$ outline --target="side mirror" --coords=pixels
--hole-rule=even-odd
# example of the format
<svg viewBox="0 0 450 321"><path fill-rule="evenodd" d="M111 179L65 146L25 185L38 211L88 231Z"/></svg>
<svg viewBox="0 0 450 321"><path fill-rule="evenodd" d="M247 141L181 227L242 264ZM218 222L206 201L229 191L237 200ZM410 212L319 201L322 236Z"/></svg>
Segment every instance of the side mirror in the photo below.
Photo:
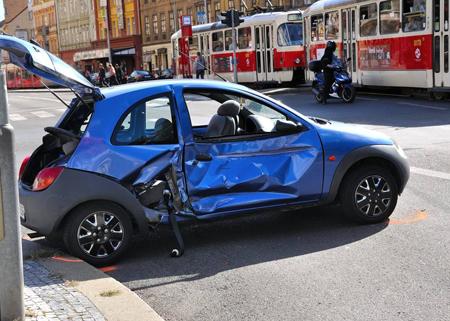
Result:
<svg viewBox="0 0 450 321"><path fill-rule="evenodd" d="M288 120L277 120L275 127L276 131L276 132L293 133L299 132L303 130L304 128L304 126L300 124L298 124Z"/></svg>

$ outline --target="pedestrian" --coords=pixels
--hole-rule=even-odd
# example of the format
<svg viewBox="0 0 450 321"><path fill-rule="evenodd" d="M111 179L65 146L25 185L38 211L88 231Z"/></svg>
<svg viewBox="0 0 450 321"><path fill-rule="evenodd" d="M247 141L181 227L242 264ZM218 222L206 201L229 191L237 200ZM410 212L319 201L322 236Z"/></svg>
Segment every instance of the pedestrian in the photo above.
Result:
<svg viewBox="0 0 450 321"><path fill-rule="evenodd" d="M108 84L106 82L106 71L103 64L101 63L99 64L98 81L100 86L103 87L108 87Z"/></svg>
<svg viewBox="0 0 450 321"><path fill-rule="evenodd" d="M108 77L107 77L109 81L109 86L118 85L115 68L114 69L113 65L110 63L107 64L108 70Z"/></svg>
<svg viewBox="0 0 450 321"><path fill-rule="evenodd" d="M116 74L116 76L118 84L122 84L123 82L123 72L119 65L117 63L115 66Z"/></svg>
<svg viewBox="0 0 450 321"><path fill-rule="evenodd" d="M336 49L336 43L333 41L328 41L324 54L321 59L325 82L324 87L322 90L322 103L325 104L327 103L327 99L329 96L332 85L335 79L334 76L334 68L333 64L337 59L334 53Z"/></svg>
<svg viewBox="0 0 450 321"><path fill-rule="evenodd" d="M196 78L197 79L202 78L200 79L204 79L205 71L206 67L206 63L204 58L200 52L197 52L197 58L195 62Z"/></svg>

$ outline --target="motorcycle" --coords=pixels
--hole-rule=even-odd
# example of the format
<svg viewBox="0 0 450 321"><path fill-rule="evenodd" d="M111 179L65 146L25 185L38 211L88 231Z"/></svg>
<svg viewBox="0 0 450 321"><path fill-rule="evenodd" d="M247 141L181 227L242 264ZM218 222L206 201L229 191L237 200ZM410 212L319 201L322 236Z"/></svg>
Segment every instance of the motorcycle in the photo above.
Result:
<svg viewBox="0 0 450 321"><path fill-rule="evenodd" d="M330 90L329 97L333 98L342 99L346 103L351 103L355 100L356 96L356 91L352 83L352 79L347 70L347 66L340 60L338 60L333 63L334 76L335 80ZM317 102L322 103L324 98L321 90L325 84L325 80L322 67L322 64L320 60L314 60L309 63L309 69L315 74L314 79L312 85L312 90L314 95ZM349 62L350 58L346 60Z"/></svg>

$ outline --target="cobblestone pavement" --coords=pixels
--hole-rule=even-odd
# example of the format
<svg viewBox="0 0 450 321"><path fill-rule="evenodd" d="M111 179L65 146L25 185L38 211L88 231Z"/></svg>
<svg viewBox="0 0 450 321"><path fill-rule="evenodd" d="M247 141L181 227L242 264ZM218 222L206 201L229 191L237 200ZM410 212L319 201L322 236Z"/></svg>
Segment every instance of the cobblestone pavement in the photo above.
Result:
<svg viewBox="0 0 450 321"><path fill-rule="evenodd" d="M50 272L43 266L35 261L28 260L24 262L24 275L25 287L24 294L26 321L105 321L105 319L91 302L82 294L74 288L70 286L70 281L64 281L57 275Z"/></svg>

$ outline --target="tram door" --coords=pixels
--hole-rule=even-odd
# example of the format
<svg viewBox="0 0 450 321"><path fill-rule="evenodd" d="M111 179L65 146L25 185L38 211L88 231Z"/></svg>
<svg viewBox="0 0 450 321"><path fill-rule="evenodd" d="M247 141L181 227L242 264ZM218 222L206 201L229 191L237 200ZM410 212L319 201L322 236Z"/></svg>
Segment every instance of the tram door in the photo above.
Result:
<svg viewBox="0 0 450 321"><path fill-rule="evenodd" d="M256 62L256 81L274 81L273 64L273 26L269 25L262 25L260 26L255 26L255 40Z"/></svg>
<svg viewBox="0 0 450 321"><path fill-rule="evenodd" d="M450 37L449 4L449 0L433 0L434 3L433 20L434 37L433 42L433 52L434 87L450 87L449 56Z"/></svg>
<svg viewBox="0 0 450 321"><path fill-rule="evenodd" d="M206 65L205 75L210 75L212 68L211 62L210 47L208 34L200 34L200 44L199 42L200 51L205 59Z"/></svg>
<svg viewBox="0 0 450 321"><path fill-rule="evenodd" d="M348 64L348 70L351 75L354 82L358 82L357 71L358 53L357 49L356 32L356 8L349 8L347 9L343 9L341 13L342 21L342 29L343 49L343 53L342 57L345 61L345 59L350 58L351 60Z"/></svg>

